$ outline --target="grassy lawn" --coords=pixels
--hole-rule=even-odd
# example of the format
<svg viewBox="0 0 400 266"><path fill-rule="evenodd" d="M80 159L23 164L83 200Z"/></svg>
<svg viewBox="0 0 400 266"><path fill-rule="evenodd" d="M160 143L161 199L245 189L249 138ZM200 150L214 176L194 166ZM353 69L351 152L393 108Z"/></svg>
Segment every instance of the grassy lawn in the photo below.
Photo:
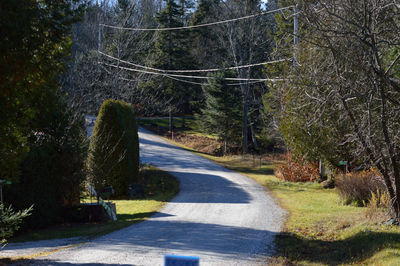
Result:
<svg viewBox="0 0 400 266"><path fill-rule="evenodd" d="M153 167L145 167L140 173L146 181L144 185L144 189L146 193L146 199L128 200L111 200L116 204L118 221L114 222L95 223L85 224L66 224L54 226L46 229L33 231L16 237L10 240L10 242L15 242L32 241L48 239L77 237L75 236L94 237L103 235L141 221L146 219L158 211L171 199L179 192L179 182L167 173Z"/></svg>
<svg viewBox="0 0 400 266"><path fill-rule="evenodd" d="M202 153L186 147L189 150L232 170L239 172L255 180L272 193L282 207L288 211L288 216L282 233L277 236L276 241L278 255L269 263L280 265L347 265L351 264L374 265L400 265L400 226L384 226L379 218L367 218L367 208L343 205L335 189L324 189L319 183L297 183L287 182L276 178L273 174L274 167L282 161L273 157L262 158L260 164L259 158L251 156L233 156L217 157ZM383 213L377 213L376 217L382 217ZM174 143L180 146L185 147L182 143Z"/></svg>

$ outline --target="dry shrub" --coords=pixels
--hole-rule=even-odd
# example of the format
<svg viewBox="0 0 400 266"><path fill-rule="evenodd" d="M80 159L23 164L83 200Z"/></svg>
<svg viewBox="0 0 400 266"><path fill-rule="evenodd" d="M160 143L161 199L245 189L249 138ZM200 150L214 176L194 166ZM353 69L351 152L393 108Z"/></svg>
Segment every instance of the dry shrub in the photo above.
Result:
<svg viewBox="0 0 400 266"><path fill-rule="evenodd" d="M376 170L372 169L373 170L366 170L358 172L339 175L335 181L338 193L345 204L355 204L358 206L364 206L370 202L372 193L378 193L385 192L386 188L383 182L382 183L382 178Z"/></svg>
<svg viewBox="0 0 400 266"><path fill-rule="evenodd" d="M391 201L389 193L386 191L382 192L381 190L377 190L376 192L371 192L371 195L368 203L364 202L364 205L367 207L366 216L368 218L371 220L379 220L383 221L387 220L388 216L387 215L391 205L390 203Z"/></svg>
<svg viewBox="0 0 400 266"><path fill-rule="evenodd" d="M307 162L302 158L294 159L291 154L288 154L286 163L276 169L275 174L277 177L286 181L295 182L311 182L315 181L319 178L319 174L318 163L312 162L313 163Z"/></svg>

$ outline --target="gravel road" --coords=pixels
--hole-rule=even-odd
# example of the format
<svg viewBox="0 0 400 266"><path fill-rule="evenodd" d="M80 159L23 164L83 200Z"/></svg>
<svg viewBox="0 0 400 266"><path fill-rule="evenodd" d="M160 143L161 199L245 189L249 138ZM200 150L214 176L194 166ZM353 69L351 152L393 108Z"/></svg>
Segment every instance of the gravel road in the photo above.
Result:
<svg viewBox="0 0 400 266"><path fill-rule="evenodd" d="M163 265L163 254L174 254L200 257L200 265L265 265L267 257L273 254L274 250L273 240L276 233L280 230L285 214L267 193L256 182L173 145L145 130L139 129L141 158L142 162L151 164L169 172L179 179L181 191L163 210L146 221L95 239L87 243L63 250L49 256L41 258L32 262L33 264L48 265Z"/></svg>

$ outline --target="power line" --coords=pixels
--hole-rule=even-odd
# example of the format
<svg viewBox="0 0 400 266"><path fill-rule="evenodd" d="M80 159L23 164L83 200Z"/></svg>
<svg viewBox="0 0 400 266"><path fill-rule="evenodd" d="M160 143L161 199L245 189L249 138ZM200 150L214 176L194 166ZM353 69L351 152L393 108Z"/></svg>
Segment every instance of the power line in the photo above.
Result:
<svg viewBox="0 0 400 266"><path fill-rule="evenodd" d="M203 86L212 86L208 83L206 83L194 82L186 80L173 77L169 76L170 75L165 75L165 77L181 82L191 84ZM230 83L225 85L230 86L238 86L248 84L252 84L264 82L266 81L251 81L253 82L241 83Z"/></svg>
<svg viewBox="0 0 400 266"><path fill-rule="evenodd" d="M282 59L271 61L258 63L239 66L234 67L220 68L209 69L187 70L167 70L154 68L137 64L132 63L127 61L116 58L110 55L104 53L100 51L99 53L111 59L130 65L141 68L160 72L165 73L193 73L210 72L214 72L226 70L232 70L251 67L259 66L277 63L294 60L292 59Z"/></svg>
<svg viewBox="0 0 400 266"><path fill-rule="evenodd" d="M243 20L268 14L285 10L291 8L295 7L293 6L287 6L289 7L285 7L256 14L246 16L233 19L226 20L209 23L195 25L179 27L161 28L131 28L115 26L104 24L99 24L99 26L105 27L122 30L141 31L165 31L180 30L197 28L211 26L216 25Z"/></svg>
<svg viewBox="0 0 400 266"><path fill-rule="evenodd" d="M165 76L186 78L195 79L218 79L215 77L197 76L193 76L174 74L169 74L154 72L137 69L123 67L116 65L108 64L103 62L102 64L112 67L129 71L134 72L136 72L148 74ZM236 81L260 81L258 82L267 81L272 81L272 82L285 80L283 79L258 79L246 78L248 79L240 78L223 78L223 80Z"/></svg>

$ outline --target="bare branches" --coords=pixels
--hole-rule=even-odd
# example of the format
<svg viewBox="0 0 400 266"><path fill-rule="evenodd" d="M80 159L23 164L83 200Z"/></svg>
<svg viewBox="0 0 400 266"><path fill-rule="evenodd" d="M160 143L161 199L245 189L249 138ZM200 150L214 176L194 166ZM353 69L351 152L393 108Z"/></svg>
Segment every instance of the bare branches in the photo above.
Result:
<svg viewBox="0 0 400 266"><path fill-rule="evenodd" d="M341 0L331 1L319 0L316 5L305 3L300 7L303 17L307 24L304 28L303 40L308 40L300 45L300 58L303 64L297 70L299 76L292 78L288 86L292 87L288 95L294 99L286 104L287 109L307 114L295 114L291 121L304 118L304 130L312 133L309 129L319 130L327 126L323 123L330 122L333 129L327 130L328 136L323 139L347 147L351 163L365 167L377 167L384 177L386 186L395 204L395 211L398 218L400 217L400 173L399 166L400 154L398 149L400 138L400 113L399 109L400 97L399 83L395 82L400 77L400 71L395 67L400 57L398 53L400 41L400 15L395 1L383 0L357 1ZM333 146L334 151L340 154L340 149ZM320 150L321 155L332 157Z"/></svg>

